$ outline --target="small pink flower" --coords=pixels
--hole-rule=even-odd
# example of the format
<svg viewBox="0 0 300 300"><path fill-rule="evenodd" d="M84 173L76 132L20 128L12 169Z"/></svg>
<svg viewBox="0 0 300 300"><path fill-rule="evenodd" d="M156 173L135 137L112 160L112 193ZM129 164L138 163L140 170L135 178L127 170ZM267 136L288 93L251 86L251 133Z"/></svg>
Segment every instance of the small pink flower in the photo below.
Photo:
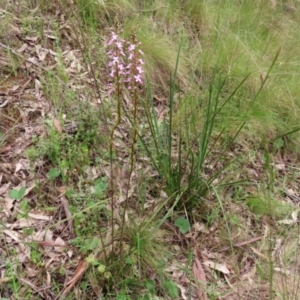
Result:
<svg viewBox="0 0 300 300"><path fill-rule="evenodd" d="M114 32L112 32L112 34L111 38L108 43L108 46L110 46L117 38L118 37L116 33Z"/></svg>
<svg viewBox="0 0 300 300"><path fill-rule="evenodd" d="M114 78L115 72L115 71L116 70L112 69L109 75L109 77Z"/></svg>
<svg viewBox="0 0 300 300"><path fill-rule="evenodd" d="M140 75L141 74L144 72L141 66L137 66L136 69Z"/></svg>
<svg viewBox="0 0 300 300"><path fill-rule="evenodd" d="M117 48L121 51L123 51L123 45L121 41L120 41L116 42L116 44Z"/></svg>
<svg viewBox="0 0 300 300"><path fill-rule="evenodd" d="M141 75L139 74L135 76L134 76L136 84L137 83L143 84L141 83L143 83L142 80Z"/></svg>
<svg viewBox="0 0 300 300"><path fill-rule="evenodd" d="M128 57L129 60L133 60L134 56L134 53L130 53Z"/></svg>
<svg viewBox="0 0 300 300"><path fill-rule="evenodd" d="M119 58L115 56L113 57L112 58L112 63L114 64L119 62Z"/></svg>
<svg viewBox="0 0 300 300"><path fill-rule="evenodd" d="M134 50L135 50L136 45L134 44L130 44L128 48L128 51L131 52Z"/></svg>

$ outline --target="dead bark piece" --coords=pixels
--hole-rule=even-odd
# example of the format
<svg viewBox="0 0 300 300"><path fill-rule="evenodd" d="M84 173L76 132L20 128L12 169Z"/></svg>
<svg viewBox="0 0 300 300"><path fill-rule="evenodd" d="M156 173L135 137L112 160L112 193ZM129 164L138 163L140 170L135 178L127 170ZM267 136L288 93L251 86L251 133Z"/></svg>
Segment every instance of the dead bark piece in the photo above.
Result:
<svg viewBox="0 0 300 300"><path fill-rule="evenodd" d="M205 273L202 267L200 260L196 257L194 259L193 269L193 273L196 280L197 291L197 295L199 300L208 300L205 290L206 284L206 280Z"/></svg>
<svg viewBox="0 0 300 300"><path fill-rule="evenodd" d="M81 279L85 273L89 265L89 264L86 260L82 259L79 263L73 276L70 281L67 282L61 294L57 299L61 300L66 298L66 297L72 289Z"/></svg>

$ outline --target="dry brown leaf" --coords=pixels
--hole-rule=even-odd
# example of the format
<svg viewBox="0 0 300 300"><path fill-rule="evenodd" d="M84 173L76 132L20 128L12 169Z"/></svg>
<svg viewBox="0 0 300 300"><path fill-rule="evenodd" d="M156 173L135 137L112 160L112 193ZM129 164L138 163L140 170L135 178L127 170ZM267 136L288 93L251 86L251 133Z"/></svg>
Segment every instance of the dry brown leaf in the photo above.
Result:
<svg viewBox="0 0 300 300"><path fill-rule="evenodd" d="M290 276L291 275L291 271L285 268L275 267L274 270L275 271L283 274L287 276Z"/></svg>
<svg viewBox="0 0 300 300"><path fill-rule="evenodd" d="M186 288L183 286L179 284L177 284L178 289L179 288L181 295L181 296L183 300L187 300L189 298L185 295L188 294L187 288Z"/></svg>
<svg viewBox="0 0 300 300"><path fill-rule="evenodd" d="M225 263L222 264L216 263L212 261L207 261L203 262L203 264L211 268L212 269L216 270L224 274L230 274L230 272L227 267Z"/></svg>
<svg viewBox="0 0 300 300"><path fill-rule="evenodd" d="M36 36L33 37L27 36L26 35L25 40L32 42L36 42L38 39L38 37Z"/></svg>
<svg viewBox="0 0 300 300"><path fill-rule="evenodd" d="M57 241L49 242L45 241L41 241L34 239L33 241L38 244L44 247L55 247L59 248L66 247L70 247L64 243L66 242L61 243L63 242L60 241L56 242Z"/></svg>
<svg viewBox="0 0 300 300"><path fill-rule="evenodd" d="M16 232L9 230L3 230L3 234L4 233L7 235L13 240L18 243L22 243L21 242Z"/></svg>
<svg viewBox="0 0 300 300"><path fill-rule="evenodd" d="M7 146L0 149L0 153L4 153L10 151L12 148L12 146L10 145Z"/></svg>
<svg viewBox="0 0 300 300"><path fill-rule="evenodd" d="M290 225L294 224L298 222L298 217L299 209L296 210L291 213L291 219L286 219L278 221L279 224Z"/></svg>
<svg viewBox="0 0 300 300"><path fill-rule="evenodd" d="M53 217L51 216L45 215L34 213L28 213L28 216L31 218L38 220L51 221Z"/></svg>
<svg viewBox="0 0 300 300"><path fill-rule="evenodd" d="M6 224L6 227L12 229L14 229L19 228L17 229L24 228L30 228L37 222L38 222L37 220L22 218L21 218L12 224Z"/></svg>
<svg viewBox="0 0 300 300"><path fill-rule="evenodd" d="M59 299L61 300L65 298L73 287L80 281L88 267L89 264L88 263L86 260L82 259L79 263L73 276L70 281L67 282L64 289L61 294L57 299Z"/></svg>
<svg viewBox="0 0 300 300"><path fill-rule="evenodd" d="M202 267L201 263L197 257L195 257L194 260L193 268L193 272L194 276L197 281L197 295L199 300L206 300L208 299L204 289L206 285L206 280L205 273Z"/></svg>
<svg viewBox="0 0 300 300"><path fill-rule="evenodd" d="M33 239L36 241L43 241L47 242L52 243L54 242L53 237L53 232L50 230L48 230L44 229L46 230L41 230L37 232L34 233ZM51 246L49 249L50 250Z"/></svg>
<svg viewBox="0 0 300 300"><path fill-rule="evenodd" d="M28 45L25 43L16 51L20 53L21 53L25 51L27 49Z"/></svg>
<svg viewBox="0 0 300 300"><path fill-rule="evenodd" d="M56 36L48 34L45 34L45 38L46 37L49 39L55 40L58 38Z"/></svg>
<svg viewBox="0 0 300 300"><path fill-rule="evenodd" d="M30 277L28 278L34 277L38 275L40 271L39 269L31 268L30 266L26 265L26 271L27 277Z"/></svg>
<svg viewBox="0 0 300 300"><path fill-rule="evenodd" d="M60 121L58 119L54 118L53 120L53 124L54 126L57 130L57 131L61 133L62 132L62 128L60 124Z"/></svg>
<svg viewBox="0 0 300 300"><path fill-rule="evenodd" d="M24 193L24 196L27 196L31 191L33 189L37 186L36 185L35 183L32 183L31 186L27 187Z"/></svg>
<svg viewBox="0 0 300 300"><path fill-rule="evenodd" d="M69 248L70 249L66 252L68 252L68 256L69 258L73 257L74 252L66 242L59 237L55 240L55 244L54 249L56 252L61 252L63 255L65 252L65 248Z"/></svg>
<svg viewBox="0 0 300 300"><path fill-rule="evenodd" d="M60 194L61 197L63 195L67 192L68 188L67 186L66 186L59 186L61 187L57 187L57 190Z"/></svg>
<svg viewBox="0 0 300 300"><path fill-rule="evenodd" d="M34 80L35 88L35 94L34 92L35 97L39 100L42 100L42 90L41 88L42 86L41 82L37 79Z"/></svg>
<svg viewBox="0 0 300 300"><path fill-rule="evenodd" d="M17 257L19 262L22 263L24 263L29 258L30 258L31 249L23 243L19 237L19 236L18 232L9 230L3 230L3 234L4 232L8 237L8 239L6 237L7 244L11 244L11 241L8 240L10 238L16 242L17 242L17 247L13 247L17 250L18 254Z"/></svg>
<svg viewBox="0 0 300 300"><path fill-rule="evenodd" d="M280 265L284 265L282 260L282 256L284 249L286 245L284 246L283 240L281 238L277 238L275 242L274 248L272 252L272 258L275 262L278 259L280 261Z"/></svg>
<svg viewBox="0 0 300 300"><path fill-rule="evenodd" d="M23 166L19 161L17 164L16 162L15 169L15 173L19 172L22 168L23 170Z"/></svg>
<svg viewBox="0 0 300 300"><path fill-rule="evenodd" d="M9 181L8 183L4 184L3 183L0 187L0 195L1 195L5 194L8 190L10 188L11 184Z"/></svg>
<svg viewBox="0 0 300 300"><path fill-rule="evenodd" d="M37 45L36 48L36 52L38 56L40 61L43 61L46 57L49 52L49 50L41 47L41 45Z"/></svg>
<svg viewBox="0 0 300 300"><path fill-rule="evenodd" d="M243 279L253 280L255 276L256 272L256 265L253 266L253 267L248 270L248 272L242 275L241 276L242 280Z"/></svg>

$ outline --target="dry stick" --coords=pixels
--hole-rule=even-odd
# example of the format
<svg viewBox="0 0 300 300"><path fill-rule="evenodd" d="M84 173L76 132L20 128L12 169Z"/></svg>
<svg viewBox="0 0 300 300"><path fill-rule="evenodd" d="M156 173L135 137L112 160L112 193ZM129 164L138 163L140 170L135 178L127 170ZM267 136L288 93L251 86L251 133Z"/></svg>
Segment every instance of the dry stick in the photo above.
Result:
<svg viewBox="0 0 300 300"><path fill-rule="evenodd" d="M64 195L60 197L60 199L64 209L68 222L69 231L71 236L71 238L75 238L74 225L73 218L71 213L69 209L69 204L67 199Z"/></svg>
<svg viewBox="0 0 300 300"><path fill-rule="evenodd" d="M263 238L263 236L259 236L261 237L256 237L249 240L245 240L247 241L239 242L232 245L235 247L239 247L255 242ZM230 247L227 246L222 248L218 251L220 252L229 250L231 247Z"/></svg>

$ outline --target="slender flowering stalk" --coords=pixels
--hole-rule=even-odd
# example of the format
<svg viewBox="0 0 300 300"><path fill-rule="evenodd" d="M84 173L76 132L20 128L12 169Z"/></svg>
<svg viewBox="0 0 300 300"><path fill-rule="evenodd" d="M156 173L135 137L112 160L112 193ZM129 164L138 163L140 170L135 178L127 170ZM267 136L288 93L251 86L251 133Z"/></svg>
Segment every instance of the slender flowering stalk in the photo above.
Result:
<svg viewBox="0 0 300 300"><path fill-rule="evenodd" d="M125 41L118 36L116 32L112 30L110 38L108 44L109 49L107 53L109 58L108 66L110 69L110 73L109 75L112 79L115 86L115 92L117 100L117 118L116 122L113 127L110 134L110 170L111 176L110 180L111 202L112 218L111 216L112 238L114 241L114 192L113 159L113 139L114 133L121 121L121 115L122 93L122 89L124 82L125 60L124 62L125 54L123 48ZM116 27L118 30L118 25Z"/></svg>
<svg viewBox="0 0 300 300"><path fill-rule="evenodd" d="M137 41L136 35L132 34L130 42L126 41L119 37L115 31L112 31L108 44L109 49L108 53L110 71L109 75L113 82L114 86L114 91L116 95L118 103L118 117L116 123L112 129L110 138L111 138L110 150L111 160L111 181L112 199L111 197L112 215L113 213L114 199L113 182L113 178L112 174L113 170L112 163L112 158L113 138L114 132L121 122L121 113L122 93L129 93L132 106L132 126L130 158L130 166L125 201L125 206L122 221L120 242L122 242L126 208L128 207L129 189L131 178L134 170L135 162L135 150L137 139L138 118L137 114L138 110L138 102L140 93L143 89L144 81L144 69L143 71L144 62L142 58L144 53L138 47L142 44ZM112 228L113 226L113 220L112 222Z"/></svg>
<svg viewBox="0 0 300 300"><path fill-rule="evenodd" d="M139 103L138 103L140 92L144 83L143 78L143 68L144 62L142 59L143 52L139 48L140 44L137 40L135 35L133 33L131 36L131 43L128 44L127 49L127 62L125 76L125 81L128 92L129 91L131 100L133 105L132 117L133 121L131 141L130 162L130 169L129 173L126 193L125 204L122 221L120 242L123 238L123 230L125 222L125 216L126 210L128 206L129 190L131 178L134 170L135 164L135 156L137 139L138 125L138 117L137 115Z"/></svg>

